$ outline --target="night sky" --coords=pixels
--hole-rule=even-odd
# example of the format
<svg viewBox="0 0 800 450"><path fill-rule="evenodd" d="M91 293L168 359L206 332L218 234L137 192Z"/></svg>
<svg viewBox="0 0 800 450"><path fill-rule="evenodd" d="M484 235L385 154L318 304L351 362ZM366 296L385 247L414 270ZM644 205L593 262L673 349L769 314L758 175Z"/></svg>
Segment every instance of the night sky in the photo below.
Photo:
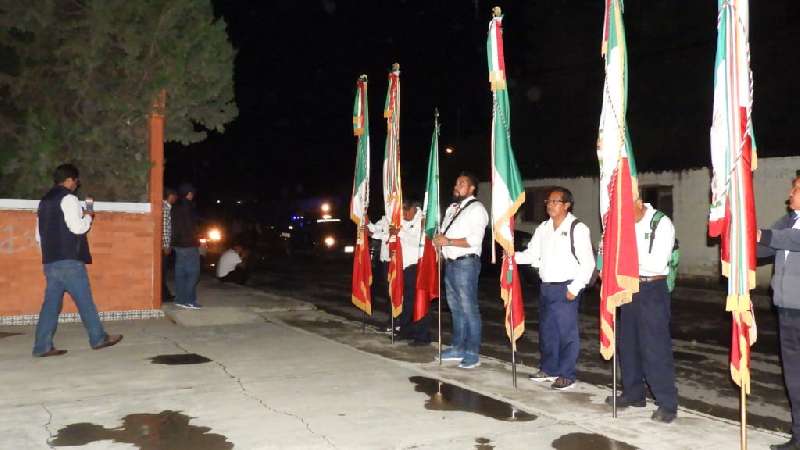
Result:
<svg viewBox="0 0 800 450"><path fill-rule="evenodd" d="M167 183L192 180L209 201L212 197L256 198L273 202L322 195L346 196L351 188L355 149L351 115L357 75L368 74L374 193L380 192L380 171L386 127L382 114L389 68L393 62L401 63L401 162L405 191L419 193L423 188L435 106L440 109L442 126L441 144L457 150L442 160L442 183L449 186L458 170L471 170L484 179L489 175L489 136L491 105L485 49L490 8L498 3L476 0L342 1L338 0L271 2L215 0L215 12L227 22L230 39L237 51L235 81L239 118L222 134L192 146L167 145ZM512 141L523 178L550 175L592 175L598 171L595 150L604 70L600 53L603 0L523 0L503 2L504 36L511 102ZM642 171L708 166L716 28L717 2L713 0L626 0L625 16L629 54L629 125L637 164ZM751 1L751 49L755 86L754 126L761 157L798 154L800 112L797 107L800 36L800 3L795 0Z"/></svg>

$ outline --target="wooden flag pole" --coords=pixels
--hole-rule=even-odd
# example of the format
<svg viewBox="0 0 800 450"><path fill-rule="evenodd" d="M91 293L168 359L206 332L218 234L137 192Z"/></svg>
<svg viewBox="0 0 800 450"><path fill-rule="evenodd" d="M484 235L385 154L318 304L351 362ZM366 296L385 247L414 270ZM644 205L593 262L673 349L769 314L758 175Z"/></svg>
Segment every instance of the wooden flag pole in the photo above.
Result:
<svg viewBox="0 0 800 450"><path fill-rule="evenodd" d="M441 249L438 249L436 253L437 255L437 278L439 297L437 300L438 306L438 346L439 364L441 367L442 361L442 301L441 282L442 256Z"/></svg>
<svg viewBox="0 0 800 450"><path fill-rule="evenodd" d="M512 366L512 380L514 389L517 389L517 373L516 366L514 334L514 313L513 309L514 305L513 301L514 297L513 291L514 285L513 279L510 285L508 297L509 297L509 302L508 307L510 312L511 328L512 332L510 337ZM513 267L514 261L510 260L508 265L509 269L513 274ZM503 258L509 258L508 254L504 252ZM500 276L507 276L504 274Z"/></svg>
<svg viewBox="0 0 800 450"><path fill-rule="evenodd" d="M740 406L741 416L740 430L741 434L740 441L740 448L743 450L747 450L747 430L746 405L746 394L744 384L744 380L742 380L740 388L740 392L741 402Z"/></svg>
<svg viewBox="0 0 800 450"><path fill-rule="evenodd" d="M617 311L618 307L615 307L614 310L614 350L612 360L613 365L612 370L613 385L612 396L612 417L617 418L617 350L618 345L617 330Z"/></svg>

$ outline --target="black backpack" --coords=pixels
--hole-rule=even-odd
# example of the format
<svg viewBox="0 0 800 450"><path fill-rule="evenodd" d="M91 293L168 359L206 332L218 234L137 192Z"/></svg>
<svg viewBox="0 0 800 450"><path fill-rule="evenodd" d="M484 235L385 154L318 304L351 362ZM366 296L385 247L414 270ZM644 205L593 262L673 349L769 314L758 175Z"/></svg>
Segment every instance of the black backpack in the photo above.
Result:
<svg viewBox="0 0 800 450"><path fill-rule="evenodd" d="M574 232L576 227L581 221L577 218L571 223L569 235L570 239L570 246L571 252L576 261L578 261L575 249ZM595 264L595 266L592 275L588 283L587 282L586 288L593 287L596 283L599 276L599 272ZM597 258L597 253L593 245L592 247L593 254L595 261Z"/></svg>

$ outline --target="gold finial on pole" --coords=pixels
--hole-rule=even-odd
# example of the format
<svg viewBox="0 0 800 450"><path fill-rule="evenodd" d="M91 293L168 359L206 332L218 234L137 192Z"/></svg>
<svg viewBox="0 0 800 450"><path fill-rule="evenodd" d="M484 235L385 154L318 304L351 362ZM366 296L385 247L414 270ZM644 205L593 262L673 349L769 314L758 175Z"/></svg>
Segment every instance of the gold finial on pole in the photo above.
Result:
<svg viewBox="0 0 800 450"><path fill-rule="evenodd" d="M359 81L366 82L367 82L367 75L365 74L363 74L359 76Z"/></svg>
<svg viewBox="0 0 800 450"><path fill-rule="evenodd" d="M398 63L393 63L392 66L392 72L398 72L400 69L400 64Z"/></svg>
<svg viewBox="0 0 800 450"><path fill-rule="evenodd" d="M492 11L493 17L500 17L502 16L502 12L500 7L498 6L496 6L492 8Z"/></svg>

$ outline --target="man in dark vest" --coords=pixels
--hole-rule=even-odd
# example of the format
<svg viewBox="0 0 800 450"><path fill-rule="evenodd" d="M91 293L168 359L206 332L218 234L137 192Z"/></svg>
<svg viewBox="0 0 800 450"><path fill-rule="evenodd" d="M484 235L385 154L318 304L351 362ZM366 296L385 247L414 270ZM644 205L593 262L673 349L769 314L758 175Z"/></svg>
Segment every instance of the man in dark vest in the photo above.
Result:
<svg viewBox="0 0 800 450"><path fill-rule="evenodd" d="M77 168L70 164L63 164L56 168L53 177L55 186L46 193L39 203L38 212L38 233L40 240L46 285L44 300L38 319L33 355L43 357L64 355L67 351L54 348L53 340L57 327L58 317L62 309L64 292L69 292L77 307L83 324L89 336L90 346L95 350L115 345L122 339L122 335L108 335L104 330L94 303L85 264L91 264L91 259L86 234L91 227L94 213L84 214L77 197L73 194L79 185L79 173Z"/></svg>
<svg viewBox="0 0 800 450"><path fill-rule="evenodd" d="M200 258L196 216L193 201L196 190L190 183L182 183L179 188L179 200L172 208L171 212L172 228L172 245L175 256L175 287L176 291L175 306L188 309L200 309L201 307L197 302L196 286L199 280L200 272Z"/></svg>

